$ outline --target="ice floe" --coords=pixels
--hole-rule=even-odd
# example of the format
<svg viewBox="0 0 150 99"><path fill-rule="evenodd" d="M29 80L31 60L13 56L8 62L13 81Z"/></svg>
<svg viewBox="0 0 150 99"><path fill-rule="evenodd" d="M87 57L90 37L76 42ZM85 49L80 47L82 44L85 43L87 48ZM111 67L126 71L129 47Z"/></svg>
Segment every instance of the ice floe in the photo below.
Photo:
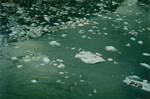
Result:
<svg viewBox="0 0 150 99"><path fill-rule="evenodd" d="M11 57L11 60L18 60L18 58L14 56L15 57Z"/></svg>
<svg viewBox="0 0 150 99"><path fill-rule="evenodd" d="M129 76L124 79L123 81L124 83L133 87L139 88L145 91L150 92L150 83L146 80L144 80L139 77L135 75L131 76Z"/></svg>
<svg viewBox="0 0 150 99"><path fill-rule="evenodd" d="M47 57L44 57L43 60L44 63L49 63L50 61L51 60Z"/></svg>
<svg viewBox="0 0 150 99"><path fill-rule="evenodd" d="M59 42L55 41L50 41L49 44L50 45L54 47L61 46L61 44Z"/></svg>
<svg viewBox="0 0 150 99"><path fill-rule="evenodd" d="M75 58L81 59L84 63L91 64L100 63L98 62L103 62L106 60L102 57L101 56L101 55L97 53L95 54L89 51L83 51L79 52L79 53L75 55Z"/></svg>
<svg viewBox="0 0 150 99"><path fill-rule="evenodd" d="M107 51L114 52L119 51L113 46L106 46L105 49Z"/></svg>
<svg viewBox="0 0 150 99"><path fill-rule="evenodd" d="M17 65L17 68L22 68L24 66L22 65Z"/></svg>
<svg viewBox="0 0 150 99"><path fill-rule="evenodd" d="M38 80L35 79L31 80L31 83L37 83L37 81Z"/></svg>

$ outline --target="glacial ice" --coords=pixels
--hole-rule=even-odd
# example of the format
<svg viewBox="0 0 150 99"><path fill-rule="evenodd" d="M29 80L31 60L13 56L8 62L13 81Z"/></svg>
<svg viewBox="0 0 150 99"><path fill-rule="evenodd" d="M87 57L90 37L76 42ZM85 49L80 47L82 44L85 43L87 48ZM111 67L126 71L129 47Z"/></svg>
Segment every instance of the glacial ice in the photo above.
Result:
<svg viewBox="0 0 150 99"><path fill-rule="evenodd" d="M79 52L79 53L75 55L75 58L81 59L84 63L91 64L95 64L100 62L104 62L105 60L106 59L102 58L100 54L95 54L89 51L83 51Z"/></svg>
<svg viewBox="0 0 150 99"><path fill-rule="evenodd" d="M150 92L150 83L146 80L144 80L139 77L135 75L131 76L129 76L124 79L123 81L124 83L133 87L139 88L145 91Z"/></svg>

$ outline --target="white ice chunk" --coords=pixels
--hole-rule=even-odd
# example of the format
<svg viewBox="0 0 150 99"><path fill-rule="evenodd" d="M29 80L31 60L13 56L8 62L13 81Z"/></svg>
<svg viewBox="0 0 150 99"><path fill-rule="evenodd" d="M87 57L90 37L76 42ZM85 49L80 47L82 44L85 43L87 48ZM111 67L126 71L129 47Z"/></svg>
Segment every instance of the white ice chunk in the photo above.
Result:
<svg viewBox="0 0 150 99"><path fill-rule="evenodd" d="M150 53L142 53L143 56L150 56Z"/></svg>
<svg viewBox="0 0 150 99"><path fill-rule="evenodd" d="M94 54L88 51L82 51L75 55L75 58L79 58L80 59L85 63L89 64L93 64L101 62L104 62L106 60L99 55L101 54Z"/></svg>
<svg viewBox="0 0 150 99"><path fill-rule="evenodd" d="M139 77L134 75L135 76L129 76L124 79L123 82L127 84L128 85L132 86L133 87L139 88L145 91L150 92L150 83L146 80L144 80Z"/></svg>
<svg viewBox="0 0 150 99"><path fill-rule="evenodd" d="M11 60L18 60L18 58L14 56L15 57L11 57Z"/></svg>
<svg viewBox="0 0 150 99"><path fill-rule="evenodd" d="M140 63L140 65L149 69L150 69L150 65L146 63Z"/></svg>
<svg viewBox="0 0 150 99"><path fill-rule="evenodd" d="M106 46L105 49L107 51L115 52L118 51L114 46Z"/></svg>
<svg viewBox="0 0 150 99"><path fill-rule="evenodd" d="M31 79L31 83L37 83L37 80L33 79L32 81Z"/></svg>
<svg viewBox="0 0 150 99"><path fill-rule="evenodd" d="M47 57L44 57L43 60L44 63L49 63L50 61L51 60Z"/></svg>
<svg viewBox="0 0 150 99"><path fill-rule="evenodd" d="M59 42L55 41L50 41L49 44L50 45L54 47L58 46L62 46L61 45Z"/></svg>

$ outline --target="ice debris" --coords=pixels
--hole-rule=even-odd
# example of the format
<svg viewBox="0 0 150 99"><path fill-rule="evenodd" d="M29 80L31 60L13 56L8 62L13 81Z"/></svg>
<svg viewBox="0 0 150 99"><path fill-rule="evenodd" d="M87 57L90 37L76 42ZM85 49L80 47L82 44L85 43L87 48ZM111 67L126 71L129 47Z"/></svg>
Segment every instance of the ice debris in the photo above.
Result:
<svg viewBox="0 0 150 99"><path fill-rule="evenodd" d="M150 65L146 63L140 63L140 65L147 68L148 69L150 69Z"/></svg>
<svg viewBox="0 0 150 99"><path fill-rule="evenodd" d="M99 53L94 54L88 51L83 51L79 52L79 53L75 55L75 58L81 59L84 63L91 64L95 64L100 62L104 62L105 61L104 57L103 59Z"/></svg>
<svg viewBox="0 0 150 99"><path fill-rule="evenodd" d="M54 47L61 46L61 44L59 42L55 41L50 41L49 44L50 45Z"/></svg>
<svg viewBox="0 0 150 99"><path fill-rule="evenodd" d="M133 87L139 88L145 91L150 92L150 83L146 80L144 80L139 77L135 75L131 76L129 76L124 79L123 81L124 83Z"/></svg>
<svg viewBox="0 0 150 99"><path fill-rule="evenodd" d="M115 52L118 51L114 46L106 46L105 49L107 51Z"/></svg>
<svg viewBox="0 0 150 99"><path fill-rule="evenodd" d="M50 61L51 60L47 57L44 57L43 60L44 63L49 63Z"/></svg>
<svg viewBox="0 0 150 99"><path fill-rule="evenodd" d="M150 53L142 53L143 56L150 56Z"/></svg>

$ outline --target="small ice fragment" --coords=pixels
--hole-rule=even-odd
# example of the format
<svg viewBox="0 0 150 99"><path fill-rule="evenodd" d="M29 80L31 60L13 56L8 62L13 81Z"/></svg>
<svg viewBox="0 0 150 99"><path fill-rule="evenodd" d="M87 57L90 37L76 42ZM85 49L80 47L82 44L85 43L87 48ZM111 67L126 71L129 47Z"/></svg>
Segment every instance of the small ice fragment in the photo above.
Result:
<svg viewBox="0 0 150 99"><path fill-rule="evenodd" d="M44 57L43 60L44 63L49 63L50 61L51 60L47 57Z"/></svg>
<svg viewBox="0 0 150 99"><path fill-rule="evenodd" d="M113 61L113 59L111 58L106 59L109 61Z"/></svg>
<svg viewBox="0 0 150 99"><path fill-rule="evenodd" d="M150 56L150 53L142 53L143 56Z"/></svg>
<svg viewBox="0 0 150 99"><path fill-rule="evenodd" d="M22 68L24 66L22 65L17 65L17 68Z"/></svg>
<svg viewBox="0 0 150 99"><path fill-rule="evenodd" d="M66 79L67 79L70 77L68 76L63 77Z"/></svg>
<svg viewBox="0 0 150 99"><path fill-rule="evenodd" d="M131 47L131 45L132 44L128 43L124 46L129 47Z"/></svg>
<svg viewBox="0 0 150 99"><path fill-rule="evenodd" d="M58 62L63 62L63 60L61 59L57 59Z"/></svg>
<svg viewBox="0 0 150 99"><path fill-rule="evenodd" d="M66 73L63 72L59 72L60 75L64 75Z"/></svg>
<svg viewBox="0 0 150 99"><path fill-rule="evenodd" d="M137 40L133 37L129 38L133 41Z"/></svg>
<svg viewBox="0 0 150 99"><path fill-rule="evenodd" d="M59 68L63 68L61 69L65 68L65 65L62 63L61 63L56 67Z"/></svg>
<svg viewBox="0 0 150 99"><path fill-rule="evenodd" d="M59 42L55 41L50 41L49 44L50 45L54 47L61 46L61 44Z"/></svg>
<svg viewBox="0 0 150 99"><path fill-rule="evenodd" d="M115 52L118 51L114 46L106 46L105 49L107 51Z"/></svg>
<svg viewBox="0 0 150 99"><path fill-rule="evenodd" d="M96 94L97 92L97 90L95 89L93 89L93 93Z"/></svg>
<svg viewBox="0 0 150 99"><path fill-rule="evenodd" d="M50 21L50 19L48 15L44 15L44 20L48 22Z"/></svg>
<svg viewBox="0 0 150 99"><path fill-rule="evenodd" d="M100 56L101 55L94 54L88 51L81 51L81 52L75 55L75 58L81 59L84 63L91 64L100 63L98 62L103 62L106 60Z"/></svg>
<svg viewBox="0 0 150 99"><path fill-rule="evenodd" d="M140 63L140 65L149 69L150 69L150 65L146 63Z"/></svg>
<svg viewBox="0 0 150 99"><path fill-rule="evenodd" d="M18 58L16 57L11 57L11 60L18 60Z"/></svg>
<svg viewBox="0 0 150 99"><path fill-rule="evenodd" d="M32 81L31 79L31 83L37 83L37 80L33 79Z"/></svg>
<svg viewBox="0 0 150 99"><path fill-rule="evenodd" d="M61 37L66 37L68 35L66 34L62 34Z"/></svg>
<svg viewBox="0 0 150 99"><path fill-rule="evenodd" d="M93 95L90 93L87 95L91 97Z"/></svg>
<svg viewBox="0 0 150 99"><path fill-rule="evenodd" d="M137 41L139 42L137 43L142 45L143 43L143 41Z"/></svg>

